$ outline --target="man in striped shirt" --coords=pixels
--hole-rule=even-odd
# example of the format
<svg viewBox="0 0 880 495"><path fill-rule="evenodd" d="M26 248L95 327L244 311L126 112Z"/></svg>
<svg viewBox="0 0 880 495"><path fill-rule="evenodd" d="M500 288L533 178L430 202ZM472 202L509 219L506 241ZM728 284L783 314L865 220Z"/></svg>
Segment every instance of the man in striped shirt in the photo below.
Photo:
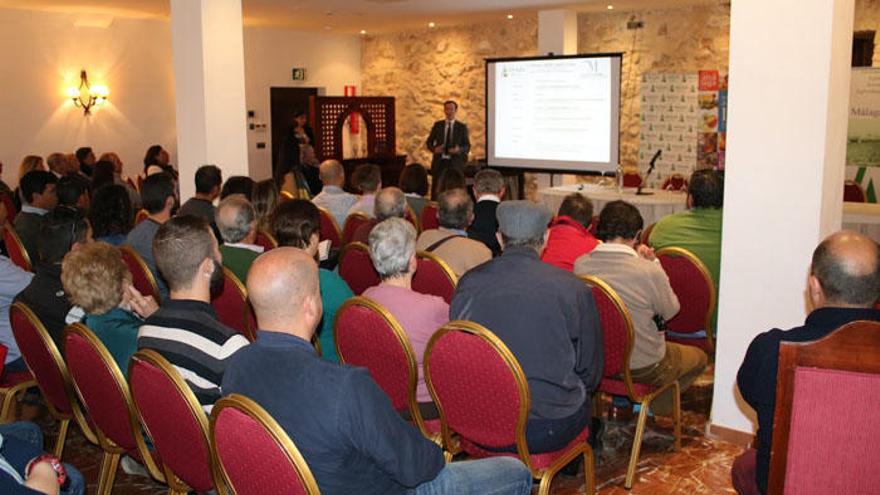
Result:
<svg viewBox="0 0 880 495"><path fill-rule="evenodd" d="M170 219L159 228L153 240L153 253L158 269L168 283L170 291L169 298L162 302L160 309L146 319L138 333L138 349L147 348L156 350L176 368L206 410L210 411L213 404L221 396L219 387L229 358L238 349L247 345L248 341L234 330L220 323L210 303L212 288L219 288L223 282L221 257L216 240L207 222L199 217L184 215Z"/></svg>

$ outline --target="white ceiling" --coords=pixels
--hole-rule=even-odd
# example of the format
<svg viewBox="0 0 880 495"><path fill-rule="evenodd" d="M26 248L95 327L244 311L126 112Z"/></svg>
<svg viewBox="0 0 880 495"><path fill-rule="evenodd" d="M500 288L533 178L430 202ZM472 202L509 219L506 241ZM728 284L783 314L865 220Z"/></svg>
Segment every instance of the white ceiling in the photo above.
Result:
<svg viewBox="0 0 880 495"><path fill-rule="evenodd" d="M559 0L242 0L245 25L282 27L314 31L327 31L345 33L357 33L363 29L370 33L388 32L398 30L426 27L429 22L434 22L437 27L495 19L502 23L508 15L532 15L540 9L565 7L580 11L607 12L607 4L613 4L615 12L681 7L695 5L720 4L725 0L585 0L578 2ZM0 7L81 14L89 24L89 17L169 18L170 14L170 0L0 0Z"/></svg>

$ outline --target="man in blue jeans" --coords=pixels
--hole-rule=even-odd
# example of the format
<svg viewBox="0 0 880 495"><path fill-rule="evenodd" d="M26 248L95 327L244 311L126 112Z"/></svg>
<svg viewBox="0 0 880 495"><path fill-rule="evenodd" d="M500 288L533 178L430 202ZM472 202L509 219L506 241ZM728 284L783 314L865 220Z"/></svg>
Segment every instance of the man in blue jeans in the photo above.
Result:
<svg viewBox="0 0 880 495"><path fill-rule="evenodd" d="M40 494L55 495L83 495L85 491L85 483L82 475L73 466L66 464L61 465L57 458L43 453L43 436L39 427L33 423L24 421L0 425L0 493L7 495L36 495Z"/></svg>
<svg viewBox="0 0 880 495"><path fill-rule="evenodd" d="M400 417L365 369L335 364L319 358L310 342L322 315L317 265L303 250L281 247L263 254L252 264L247 281L248 293L259 323L256 341L238 351L230 358L222 384L223 394L238 393L254 399L273 416L296 444L313 473L322 494L433 494L528 495L532 487L531 473L518 459L505 457L445 464L441 449Z"/></svg>

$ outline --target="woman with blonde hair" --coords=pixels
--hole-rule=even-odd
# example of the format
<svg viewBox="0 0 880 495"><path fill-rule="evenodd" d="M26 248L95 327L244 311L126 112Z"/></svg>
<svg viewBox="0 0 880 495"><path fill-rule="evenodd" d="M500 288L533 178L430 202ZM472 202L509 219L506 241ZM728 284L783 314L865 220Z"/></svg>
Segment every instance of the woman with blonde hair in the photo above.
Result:
<svg viewBox="0 0 880 495"><path fill-rule="evenodd" d="M31 171L38 170L47 170L44 163L43 157L36 155L26 155L23 159L19 167L19 174L18 176L19 180L27 173Z"/></svg>
<svg viewBox="0 0 880 495"><path fill-rule="evenodd" d="M257 215L257 228L271 233L271 217L279 201L279 193L275 181L271 179L267 179L256 183L253 190L252 197L252 203Z"/></svg>

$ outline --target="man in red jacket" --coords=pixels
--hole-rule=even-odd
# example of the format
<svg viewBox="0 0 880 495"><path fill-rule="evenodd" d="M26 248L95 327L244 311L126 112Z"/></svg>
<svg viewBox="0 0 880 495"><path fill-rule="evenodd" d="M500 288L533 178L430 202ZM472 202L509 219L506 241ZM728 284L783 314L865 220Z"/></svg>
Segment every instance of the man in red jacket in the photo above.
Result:
<svg viewBox="0 0 880 495"><path fill-rule="evenodd" d="M591 201L586 197L578 193L573 193L565 197L556 217L551 223L549 230L549 237L541 259L546 262L571 272L573 268L574 261L579 257L592 251L599 242L588 229L592 220L593 207Z"/></svg>

